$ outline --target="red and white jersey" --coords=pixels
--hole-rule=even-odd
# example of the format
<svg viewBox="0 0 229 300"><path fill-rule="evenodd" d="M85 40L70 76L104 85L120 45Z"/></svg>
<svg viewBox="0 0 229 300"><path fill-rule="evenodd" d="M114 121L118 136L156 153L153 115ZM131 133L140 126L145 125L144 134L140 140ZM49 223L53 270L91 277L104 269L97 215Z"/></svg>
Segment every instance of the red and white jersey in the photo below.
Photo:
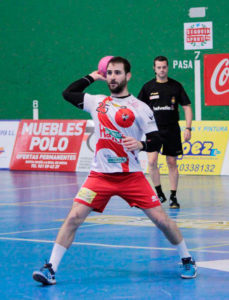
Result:
<svg viewBox="0 0 229 300"><path fill-rule="evenodd" d="M95 123L95 130L96 148L91 168L91 170L104 173L125 172L134 172L141 171L141 167L138 158L138 154L139 150L133 151L127 151L123 146L122 141L123 137L128 136L134 137L138 140L142 139L143 134L158 130L155 121L153 113L149 106L136 98L132 95L122 98L116 98L112 96L98 95L91 95L87 93L84 96L84 110L90 113Z"/></svg>

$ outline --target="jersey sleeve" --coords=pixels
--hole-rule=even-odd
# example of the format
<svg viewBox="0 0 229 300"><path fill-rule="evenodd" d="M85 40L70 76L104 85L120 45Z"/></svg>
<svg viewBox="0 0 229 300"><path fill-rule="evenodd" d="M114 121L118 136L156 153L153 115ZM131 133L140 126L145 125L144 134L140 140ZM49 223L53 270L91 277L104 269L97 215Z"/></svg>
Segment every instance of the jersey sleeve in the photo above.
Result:
<svg viewBox="0 0 229 300"><path fill-rule="evenodd" d="M67 87L63 92L63 98L74 105L75 106L81 109L84 109L84 99L85 93L83 93L84 89L85 89L91 84L94 82L94 79L89 75L86 76L74 82Z"/></svg>
<svg viewBox="0 0 229 300"><path fill-rule="evenodd" d="M138 120L139 125L142 130L144 134L155 131L158 131L158 127L157 127L153 112L150 108L149 106L144 103L141 102L141 107L139 115Z"/></svg>
<svg viewBox="0 0 229 300"><path fill-rule="evenodd" d="M98 102L102 101L101 100L101 98L105 98L107 96L97 95L90 95L92 94L85 93L84 96L83 110L89 113L92 113L95 108L96 107L97 107Z"/></svg>

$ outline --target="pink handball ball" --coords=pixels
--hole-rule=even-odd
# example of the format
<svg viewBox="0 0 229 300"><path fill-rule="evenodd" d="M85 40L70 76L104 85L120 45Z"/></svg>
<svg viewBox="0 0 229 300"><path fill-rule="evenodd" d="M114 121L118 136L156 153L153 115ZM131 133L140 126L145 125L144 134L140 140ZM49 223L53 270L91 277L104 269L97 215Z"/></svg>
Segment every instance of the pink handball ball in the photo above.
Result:
<svg viewBox="0 0 229 300"><path fill-rule="evenodd" d="M98 64L98 72L105 77L106 77L107 66L109 62L114 56L104 56L106 57L101 58Z"/></svg>

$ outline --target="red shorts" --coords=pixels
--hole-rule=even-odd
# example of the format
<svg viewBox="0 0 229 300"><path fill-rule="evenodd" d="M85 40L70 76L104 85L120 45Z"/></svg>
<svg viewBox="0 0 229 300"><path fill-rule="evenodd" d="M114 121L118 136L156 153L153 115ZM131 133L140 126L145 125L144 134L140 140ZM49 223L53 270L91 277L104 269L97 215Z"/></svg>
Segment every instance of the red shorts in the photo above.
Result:
<svg viewBox="0 0 229 300"><path fill-rule="evenodd" d="M89 175L74 199L75 202L78 202L90 207L95 211L102 213L111 197L116 195L121 197L131 206L135 206L143 209L147 209L161 205L159 200L148 181L142 172L124 173L99 173L91 171Z"/></svg>

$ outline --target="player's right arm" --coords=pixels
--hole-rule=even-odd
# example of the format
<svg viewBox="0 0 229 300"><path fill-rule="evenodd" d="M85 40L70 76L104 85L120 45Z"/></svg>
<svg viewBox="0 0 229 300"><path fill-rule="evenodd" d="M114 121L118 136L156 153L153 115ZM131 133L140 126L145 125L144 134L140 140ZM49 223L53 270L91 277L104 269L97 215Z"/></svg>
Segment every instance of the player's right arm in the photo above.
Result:
<svg viewBox="0 0 229 300"><path fill-rule="evenodd" d="M102 75L97 72L99 71L94 71L88 75L74 82L67 87L68 88L64 90L63 95L64 99L71 103L75 106L81 109L85 108L84 107L84 99L85 93L82 92L91 84L95 81L100 80L105 80L105 79Z"/></svg>

